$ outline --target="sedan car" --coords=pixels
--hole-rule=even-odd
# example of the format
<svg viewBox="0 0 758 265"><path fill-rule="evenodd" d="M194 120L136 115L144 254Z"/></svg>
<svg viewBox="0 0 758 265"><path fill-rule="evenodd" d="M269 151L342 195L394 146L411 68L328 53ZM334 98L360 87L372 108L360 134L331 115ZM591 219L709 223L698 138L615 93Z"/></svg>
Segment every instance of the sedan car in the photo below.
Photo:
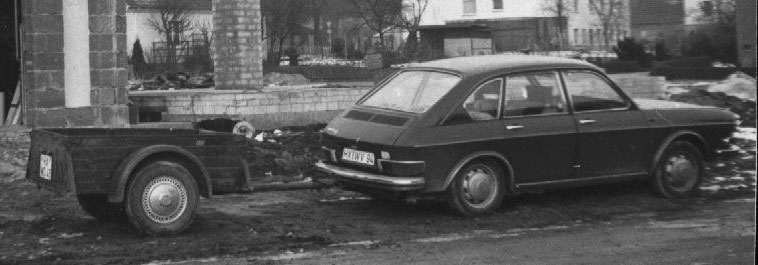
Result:
<svg viewBox="0 0 758 265"><path fill-rule="evenodd" d="M531 189L544 189L641 179L648 180L657 193L665 197L683 197L695 193L703 177L705 160L714 157L737 126L737 115L722 109L666 101L631 99L597 67L582 61L553 57L492 55L441 60L412 65L390 76L326 126L322 142L327 159L317 163L317 181L335 183L345 188L376 196L398 198L415 198L428 195L442 197L459 214L469 216L484 214L495 210L508 195Z"/></svg>

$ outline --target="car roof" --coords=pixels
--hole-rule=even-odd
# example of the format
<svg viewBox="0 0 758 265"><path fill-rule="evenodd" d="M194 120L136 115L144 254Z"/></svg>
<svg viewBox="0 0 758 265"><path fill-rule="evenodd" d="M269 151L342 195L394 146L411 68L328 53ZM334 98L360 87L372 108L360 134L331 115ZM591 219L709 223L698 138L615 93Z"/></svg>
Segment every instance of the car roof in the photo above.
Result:
<svg viewBox="0 0 758 265"><path fill-rule="evenodd" d="M481 56L460 57L426 62L409 65L409 68L434 68L452 70L467 75L473 75L505 70L523 70L534 69L557 68L587 68L599 70L599 68L589 63L580 60L557 57L530 55L485 55Z"/></svg>

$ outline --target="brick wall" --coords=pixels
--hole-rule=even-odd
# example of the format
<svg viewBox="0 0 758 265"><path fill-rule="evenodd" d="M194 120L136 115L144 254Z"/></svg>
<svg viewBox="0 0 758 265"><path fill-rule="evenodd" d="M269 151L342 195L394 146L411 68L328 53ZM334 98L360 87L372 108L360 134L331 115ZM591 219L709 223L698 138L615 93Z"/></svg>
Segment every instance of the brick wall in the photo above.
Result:
<svg viewBox="0 0 758 265"><path fill-rule="evenodd" d="M262 83L262 63L260 9L260 0L213 0L214 43L213 48L216 89L229 90L244 90L259 87Z"/></svg>
<svg viewBox="0 0 758 265"><path fill-rule="evenodd" d="M127 92L125 88L127 84L126 58L126 37L125 0L89 0L90 57L91 75L91 107L65 108L64 56L62 0L25 0L22 6L24 34L22 38L24 42L24 92L25 124L34 127L123 127L128 126Z"/></svg>
<svg viewBox="0 0 758 265"><path fill-rule="evenodd" d="M316 88L303 86L301 87L285 87L270 91L206 91L200 92L166 91L156 91L132 92L130 98L138 107L159 108L166 107L167 111L163 116L163 121L173 122L188 121L196 121L221 117L227 117L232 119L247 120L257 128L270 129L286 126L306 125L316 123L326 123L341 111L351 106L363 95L369 91L369 87L357 88Z"/></svg>

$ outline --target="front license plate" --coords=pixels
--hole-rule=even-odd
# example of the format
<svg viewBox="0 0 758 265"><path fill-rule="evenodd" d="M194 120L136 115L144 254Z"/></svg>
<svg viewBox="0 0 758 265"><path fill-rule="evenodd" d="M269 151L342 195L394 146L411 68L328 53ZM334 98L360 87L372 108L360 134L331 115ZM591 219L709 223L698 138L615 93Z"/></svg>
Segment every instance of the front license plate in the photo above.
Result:
<svg viewBox="0 0 758 265"><path fill-rule="evenodd" d="M362 164L374 166L375 162L375 158L373 153L361 151L345 148L343 151L342 160L349 161Z"/></svg>
<svg viewBox="0 0 758 265"><path fill-rule="evenodd" d="M40 169L39 174L42 179L51 180L52 176L52 155L42 154L40 156Z"/></svg>

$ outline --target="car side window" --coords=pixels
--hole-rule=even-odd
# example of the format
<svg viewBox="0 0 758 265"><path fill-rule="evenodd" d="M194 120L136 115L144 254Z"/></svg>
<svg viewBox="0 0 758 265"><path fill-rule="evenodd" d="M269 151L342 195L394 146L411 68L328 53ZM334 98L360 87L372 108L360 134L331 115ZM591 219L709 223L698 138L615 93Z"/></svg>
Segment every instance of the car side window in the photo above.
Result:
<svg viewBox="0 0 758 265"><path fill-rule="evenodd" d="M506 79L505 108L503 114L504 117L515 117L535 115L541 115L567 112L565 101L563 94L559 77L557 72L535 72L529 73L509 75Z"/></svg>
<svg viewBox="0 0 758 265"><path fill-rule="evenodd" d="M577 112L616 109L628 107L629 103L603 78L595 73L586 71L566 71L564 74L564 79L567 90L571 97L574 109Z"/></svg>
<svg viewBox="0 0 758 265"><path fill-rule="evenodd" d="M464 102L463 107L470 118L475 121L490 120L498 119L501 112L500 106L502 105L501 99L503 83L503 79L500 78L489 81L479 86Z"/></svg>

